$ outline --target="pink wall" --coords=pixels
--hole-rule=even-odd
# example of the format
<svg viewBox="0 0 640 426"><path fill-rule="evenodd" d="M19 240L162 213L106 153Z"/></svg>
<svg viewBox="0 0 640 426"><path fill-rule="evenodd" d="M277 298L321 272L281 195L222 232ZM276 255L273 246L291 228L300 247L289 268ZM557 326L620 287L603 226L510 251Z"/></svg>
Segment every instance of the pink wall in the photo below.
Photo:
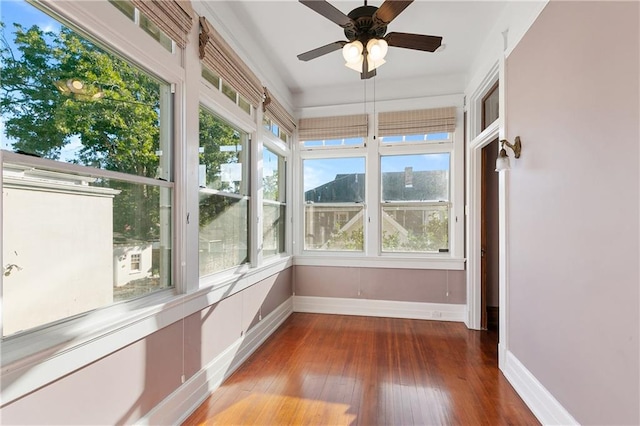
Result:
<svg viewBox="0 0 640 426"><path fill-rule="evenodd" d="M507 122L508 140L520 135L523 143L522 158L513 162L508 177L507 209L509 260L509 349L581 424L639 424L639 259L639 57L639 2L575 2L553 1L548 4L532 27L508 58L506 64Z"/></svg>
<svg viewBox="0 0 640 426"><path fill-rule="evenodd" d="M461 304L466 303L466 292L464 271L400 269L311 266L301 266L297 265L294 272L294 291L297 296L304 296L350 298L397 301L442 303Z"/></svg>
<svg viewBox="0 0 640 426"><path fill-rule="evenodd" d="M132 424L143 416L181 385L183 328L182 321L178 321L132 344L2 408L2 424L63 424L67 425ZM185 360L185 375L187 380L210 362L244 333L258 322L257 317L261 309L263 318L292 296L292 272L289 268L186 318L184 324Z"/></svg>

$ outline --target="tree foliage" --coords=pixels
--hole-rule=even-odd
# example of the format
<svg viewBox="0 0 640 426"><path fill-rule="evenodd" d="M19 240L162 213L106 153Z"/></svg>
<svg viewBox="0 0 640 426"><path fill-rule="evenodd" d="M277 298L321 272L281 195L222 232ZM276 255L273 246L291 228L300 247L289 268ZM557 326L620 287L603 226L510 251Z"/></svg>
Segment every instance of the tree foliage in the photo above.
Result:
<svg viewBox="0 0 640 426"><path fill-rule="evenodd" d="M160 127L159 122L160 98L160 84L148 75L125 61L101 49L72 30L63 26L57 31L44 31L37 26L26 28L15 22L10 43L6 24L2 22L2 39L0 47L2 74L0 81L0 111L4 120L6 136L11 139L13 149L47 158L148 177L157 177L159 162ZM141 239L158 238L159 210L158 188L107 181L96 183L123 191L114 200L114 233L128 239ZM75 92L60 89L68 81L81 81L83 89ZM65 154L65 148L80 145L74 154Z"/></svg>

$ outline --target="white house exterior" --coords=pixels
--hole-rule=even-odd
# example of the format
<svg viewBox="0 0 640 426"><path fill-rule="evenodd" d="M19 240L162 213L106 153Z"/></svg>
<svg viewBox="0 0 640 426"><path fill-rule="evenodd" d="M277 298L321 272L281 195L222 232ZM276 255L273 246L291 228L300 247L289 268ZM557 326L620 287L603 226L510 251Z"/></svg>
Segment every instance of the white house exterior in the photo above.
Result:
<svg viewBox="0 0 640 426"><path fill-rule="evenodd" d="M3 176L3 314L3 335L8 335L111 304L113 300L113 283L111 279L113 266L113 198L120 191L88 185L95 179L75 175L52 172L5 164Z"/></svg>

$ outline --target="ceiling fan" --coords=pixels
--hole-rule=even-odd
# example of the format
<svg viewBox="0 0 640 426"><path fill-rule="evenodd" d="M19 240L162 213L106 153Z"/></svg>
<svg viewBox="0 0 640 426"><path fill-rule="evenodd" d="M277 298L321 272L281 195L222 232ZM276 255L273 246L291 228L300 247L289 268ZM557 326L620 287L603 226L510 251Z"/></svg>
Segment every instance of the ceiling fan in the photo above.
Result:
<svg viewBox="0 0 640 426"><path fill-rule="evenodd" d="M364 6L357 7L346 15L328 2L323 0L298 0L303 4L343 28L347 41L337 41L298 55L299 60L308 61L337 50L342 49L347 66L361 73L361 79L367 79L376 75L376 68L384 63L384 57L388 46L433 52L441 46L442 37L427 35L396 32L386 33L388 24L413 2L413 0L387 0L379 7L366 5L368 0L364 0Z"/></svg>

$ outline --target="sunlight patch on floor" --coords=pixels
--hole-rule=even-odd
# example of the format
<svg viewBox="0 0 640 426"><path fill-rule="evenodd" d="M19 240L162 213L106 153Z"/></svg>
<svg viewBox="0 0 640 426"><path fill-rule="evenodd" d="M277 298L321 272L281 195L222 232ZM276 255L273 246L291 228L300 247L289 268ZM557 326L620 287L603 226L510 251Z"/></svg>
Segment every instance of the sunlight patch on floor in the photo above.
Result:
<svg viewBox="0 0 640 426"><path fill-rule="evenodd" d="M251 394L240 401L211 416L206 424L260 425L287 424L318 424L349 425L355 422L356 415L348 413L350 406L346 404L340 404L317 400L304 399L292 396L265 394Z"/></svg>

